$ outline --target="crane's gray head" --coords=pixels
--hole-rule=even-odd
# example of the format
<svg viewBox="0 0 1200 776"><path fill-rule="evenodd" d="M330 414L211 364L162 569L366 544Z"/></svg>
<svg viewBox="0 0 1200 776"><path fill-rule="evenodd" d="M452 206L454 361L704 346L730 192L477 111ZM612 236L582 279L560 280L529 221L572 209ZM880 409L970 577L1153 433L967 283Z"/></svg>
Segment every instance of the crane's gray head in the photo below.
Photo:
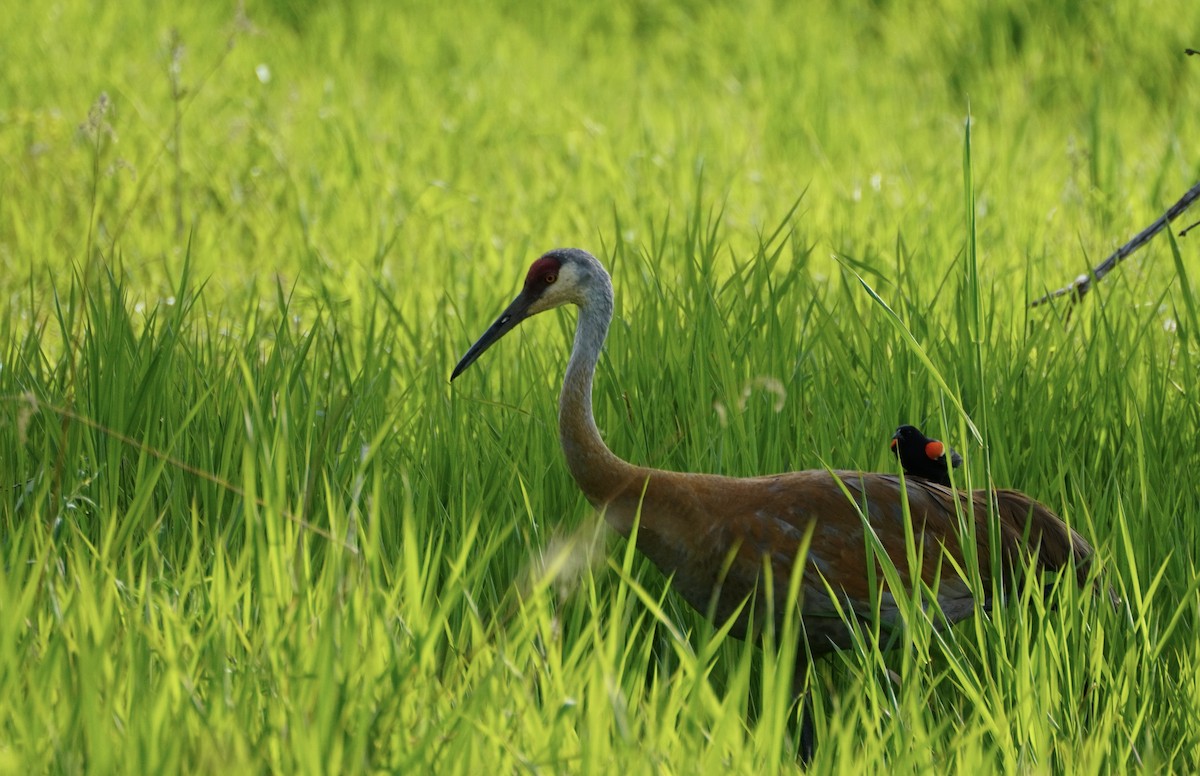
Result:
<svg viewBox="0 0 1200 776"><path fill-rule="evenodd" d="M602 265L589 253L579 248L554 249L534 261L528 270L522 291L479 339L475 342L458 363L451 376L452 381L469 367L484 351L528 317L567 304L585 305L594 300L607 299L611 305L611 282Z"/></svg>

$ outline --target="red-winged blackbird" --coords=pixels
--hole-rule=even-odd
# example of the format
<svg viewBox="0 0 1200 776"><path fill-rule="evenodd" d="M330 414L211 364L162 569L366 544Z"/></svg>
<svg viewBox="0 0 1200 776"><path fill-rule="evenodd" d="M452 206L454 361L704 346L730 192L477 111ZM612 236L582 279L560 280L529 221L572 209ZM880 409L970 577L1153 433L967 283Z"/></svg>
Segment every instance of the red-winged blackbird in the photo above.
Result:
<svg viewBox="0 0 1200 776"><path fill-rule="evenodd" d="M961 467L962 461L961 456L938 440L927 438L916 426L904 425L898 428L893 437L890 446L899 459L906 476L923 478L950 487L949 469Z"/></svg>

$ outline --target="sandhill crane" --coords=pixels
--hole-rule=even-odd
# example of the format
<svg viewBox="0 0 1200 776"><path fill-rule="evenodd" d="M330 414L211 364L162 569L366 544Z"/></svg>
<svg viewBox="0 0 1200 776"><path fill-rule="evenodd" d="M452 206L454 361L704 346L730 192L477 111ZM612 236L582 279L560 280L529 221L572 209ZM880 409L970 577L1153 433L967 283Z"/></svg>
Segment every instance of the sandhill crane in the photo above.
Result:
<svg viewBox="0 0 1200 776"><path fill-rule="evenodd" d="M592 413L593 374L613 315L611 278L596 258L580 249L559 249L544 254L530 266L521 292L462 358L451 374L454 380L499 339L529 316L568 304L578 306L578 323L559 401L559 435L568 468L581 490L615 530L628 538L638 519L637 546L670 580L673 587L691 606L723 623L736 614L733 634L752 637L759 622L750 622L749 612L764 608L744 606L749 596L764 587L766 563L771 567L771 601L786 602L789 580L807 531L812 540L804 561L798 605L801 625L812 657L850 645L852 636L838 609L863 618L873 616L872 601L878 601L884 626L899 624L900 609L883 589L885 578L867 565L877 563L865 542L863 514L905 584L911 582L906 553L904 495L907 500L924 583L933 586L947 622L962 620L976 609L970 586L949 571L939 574L946 553L965 569L957 511L975 521L974 540L982 583L992 589L991 541L998 542L999 573L1006 582L1030 565L1039 570L1073 569L1082 582L1092 553L1091 547L1046 507L1017 490L956 491L925 479L905 479L893 474L814 470L744 478L660 470L630 464L614 454L602 440ZM811 750L811 714L802 715L801 747ZM807 660L798 659L796 687L807 674ZM989 498L997 522L989 531Z"/></svg>
<svg viewBox="0 0 1200 776"><path fill-rule="evenodd" d="M951 485L950 470L961 467L962 457L955 451L945 446L941 441L926 437L920 429L910 425L902 425L896 431L889 446L899 459L906 476L923 478L947 486Z"/></svg>

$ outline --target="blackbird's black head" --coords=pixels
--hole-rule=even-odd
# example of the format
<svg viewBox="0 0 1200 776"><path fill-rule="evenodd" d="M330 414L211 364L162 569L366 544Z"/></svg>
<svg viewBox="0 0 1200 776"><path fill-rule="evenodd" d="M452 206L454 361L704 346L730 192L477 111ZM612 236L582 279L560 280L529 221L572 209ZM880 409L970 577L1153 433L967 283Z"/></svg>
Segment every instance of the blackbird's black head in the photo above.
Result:
<svg viewBox="0 0 1200 776"><path fill-rule="evenodd" d="M901 425L897 429L892 438L891 447L894 450L903 445L918 445L922 447L930 440L916 427L911 425Z"/></svg>
<svg viewBox="0 0 1200 776"><path fill-rule="evenodd" d="M949 470L960 466L962 462L961 456L949 449L940 441L926 437L919 429L910 425L902 425L896 431L892 438L890 446L899 459L906 476L923 478L945 485L950 485Z"/></svg>

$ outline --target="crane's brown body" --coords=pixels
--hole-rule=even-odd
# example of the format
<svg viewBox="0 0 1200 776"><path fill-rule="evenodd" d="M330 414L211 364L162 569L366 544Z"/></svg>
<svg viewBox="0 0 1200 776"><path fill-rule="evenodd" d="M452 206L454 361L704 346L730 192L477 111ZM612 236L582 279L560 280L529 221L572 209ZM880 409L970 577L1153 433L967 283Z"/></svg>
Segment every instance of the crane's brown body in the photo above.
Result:
<svg viewBox="0 0 1200 776"><path fill-rule="evenodd" d="M991 542L999 541L1000 573L1011 577L1030 567L1051 571L1072 568L1082 582L1091 554L1091 546L1044 506L1019 491L1005 490L963 492L926 480L882 473L812 470L745 478L665 471L630 465L613 456L590 432L573 402L583 398L567 384L560 409L561 438L574 480L615 530L628 537L637 521L637 548L671 579L673 587L695 608L724 622L741 608L733 633L742 636L752 626L746 615L765 608L743 606L749 595L761 589L769 562L772 601L782 604L807 531L811 531L798 604L812 655L849 645L850 631L838 611L873 617L873 600L886 627L898 614L891 591L883 590L884 576L868 543L864 518L903 581L915 579L908 563L904 493L922 582L934 589L946 620L952 623L975 612L975 598L959 571L967 569L962 538L970 539L984 589L992 589ZM996 522L989 527L989 494Z"/></svg>
<svg viewBox="0 0 1200 776"><path fill-rule="evenodd" d="M673 587L695 608L723 622L738 612L735 632L743 636L755 630L744 603L762 588L769 564L773 601L782 603L807 533L812 532L800 586L799 610L811 655L848 645L851 633L838 611L882 618L886 627L898 614L893 598L908 591L888 591L866 531L868 525L905 585L918 576L935 591L943 614L950 623L971 615L978 604L958 570L976 567L988 591L996 573L1007 581L1027 570L1070 570L1083 580L1092 552L1090 546L1046 507L1022 493L1010 490L957 491L933 482L877 473L813 470L746 478L664 471L632 465L615 456L604 443L594 422L591 401L594 370L612 315L611 285L606 272L590 254L572 249L549 252L531 266L523 292L458 363L455 378L487 348L527 316L565 304L579 305L580 319L560 398L560 437L568 467L579 487L615 530L628 537L637 521L637 548L670 577ZM909 569L906 534L911 533L920 569ZM968 554L975 554L978 564L967 563Z"/></svg>

